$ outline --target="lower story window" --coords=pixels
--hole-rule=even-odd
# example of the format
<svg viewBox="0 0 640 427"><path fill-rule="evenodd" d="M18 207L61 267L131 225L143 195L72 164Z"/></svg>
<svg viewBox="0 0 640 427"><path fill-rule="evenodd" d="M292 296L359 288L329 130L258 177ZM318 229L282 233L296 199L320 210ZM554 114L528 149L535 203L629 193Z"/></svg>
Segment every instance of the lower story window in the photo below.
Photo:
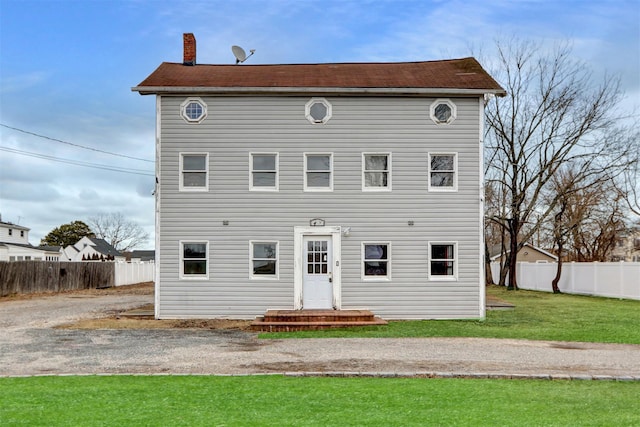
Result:
<svg viewBox="0 0 640 427"><path fill-rule="evenodd" d="M363 277L366 279L382 279L389 278L390 273L389 264L389 243L363 243Z"/></svg>
<svg viewBox="0 0 640 427"><path fill-rule="evenodd" d="M260 242L252 241L250 243L251 249L251 274L252 278L277 278L278 274L278 242Z"/></svg>
<svg viewBox="0 0 640 427"><path fill-rule="evenodd" d="M429 271L431 279L455 279L457 271L456 264L456 243L430 243L429 254Z"/></svg>
<svg viewBox="0 0 640 427"><path fill-rule="evenodd" d="M184 278L207 278L208 274L208 242L181 242L181 276Z"/></svg>

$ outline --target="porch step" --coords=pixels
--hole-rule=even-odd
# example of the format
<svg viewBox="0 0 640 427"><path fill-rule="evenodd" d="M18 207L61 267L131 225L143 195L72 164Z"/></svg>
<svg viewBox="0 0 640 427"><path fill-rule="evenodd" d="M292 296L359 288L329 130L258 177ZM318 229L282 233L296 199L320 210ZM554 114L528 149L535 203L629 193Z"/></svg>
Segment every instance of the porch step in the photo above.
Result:
<svg viewBox="0 0 640 427"><path fill-rule="evenodd" d="M258 331L279 332L352 327L357 326L364 326L387 325L386 321L374 315L371 311L365 310L328 310L306 309L304 310L268 310L263 317L259 317L249 325L253 331Z"/></svg>

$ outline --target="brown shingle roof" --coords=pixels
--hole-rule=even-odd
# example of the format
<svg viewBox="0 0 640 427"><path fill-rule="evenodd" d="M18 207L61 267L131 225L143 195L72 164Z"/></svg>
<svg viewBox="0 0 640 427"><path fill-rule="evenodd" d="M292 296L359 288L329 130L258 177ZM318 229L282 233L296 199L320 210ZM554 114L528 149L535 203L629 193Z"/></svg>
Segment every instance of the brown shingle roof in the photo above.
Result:
<svg viewBox="0 0 640 427"><path fill-rule="evenodd" d="M179 63L163 63L133 90L144 94L155 93L201 91L219 92L246 91L250 89L254 91L302 91L325 89L331 92L337 92L341 90L352 92L359 90L366 92L373 90L383 93L393 89L408 92L422 91L490 93L504 95L504 91L496 81L490 76L474 58L420 62L382 63L336 63L314 64L260 65L200 65L190 66Z"/></svg>

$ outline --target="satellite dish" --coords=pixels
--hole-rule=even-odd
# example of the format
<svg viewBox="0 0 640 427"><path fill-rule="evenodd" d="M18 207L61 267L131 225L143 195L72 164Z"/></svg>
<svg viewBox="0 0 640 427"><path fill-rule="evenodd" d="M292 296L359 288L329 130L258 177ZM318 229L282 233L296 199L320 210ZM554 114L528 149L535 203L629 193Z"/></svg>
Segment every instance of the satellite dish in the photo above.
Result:
<svg viewBox="0 0 640 427"><path fill-rule="evenodd" d="M255 49L251 49L250 51L250 55L247 56L245 51L244 50L244 49L239 46L235 45L234 44L231 48L231 49L236 59L236 65L243 62L255 53Z"/></svg>

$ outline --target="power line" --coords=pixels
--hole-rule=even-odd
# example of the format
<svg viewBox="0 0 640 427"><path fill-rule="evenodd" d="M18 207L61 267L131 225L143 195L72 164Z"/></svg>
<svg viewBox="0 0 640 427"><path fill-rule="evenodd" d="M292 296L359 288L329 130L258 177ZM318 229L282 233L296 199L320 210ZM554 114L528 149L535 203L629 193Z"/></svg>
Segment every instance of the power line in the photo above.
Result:
<svg viewBox="0 0 640 427"><path fill-rule="evenodd" d="M77 144L46 136L7 125L0 122L0 126L23 133L56 142L84 149L111 155L125 158L147 162L153 163L155 161L116 153L115 153L102 150Z"/></svg>
<svg viewBox="0 0 640 427"><path fill-rule="evenodd" d="M117 172L148 176L155 176L155 174L150 171L138 169L126 168L97 164L86 162L55 157L42 154L24 151L2 146L0 146L0 151L3 151L16 154L53 161L79 166L105 170Z"/></svg>

